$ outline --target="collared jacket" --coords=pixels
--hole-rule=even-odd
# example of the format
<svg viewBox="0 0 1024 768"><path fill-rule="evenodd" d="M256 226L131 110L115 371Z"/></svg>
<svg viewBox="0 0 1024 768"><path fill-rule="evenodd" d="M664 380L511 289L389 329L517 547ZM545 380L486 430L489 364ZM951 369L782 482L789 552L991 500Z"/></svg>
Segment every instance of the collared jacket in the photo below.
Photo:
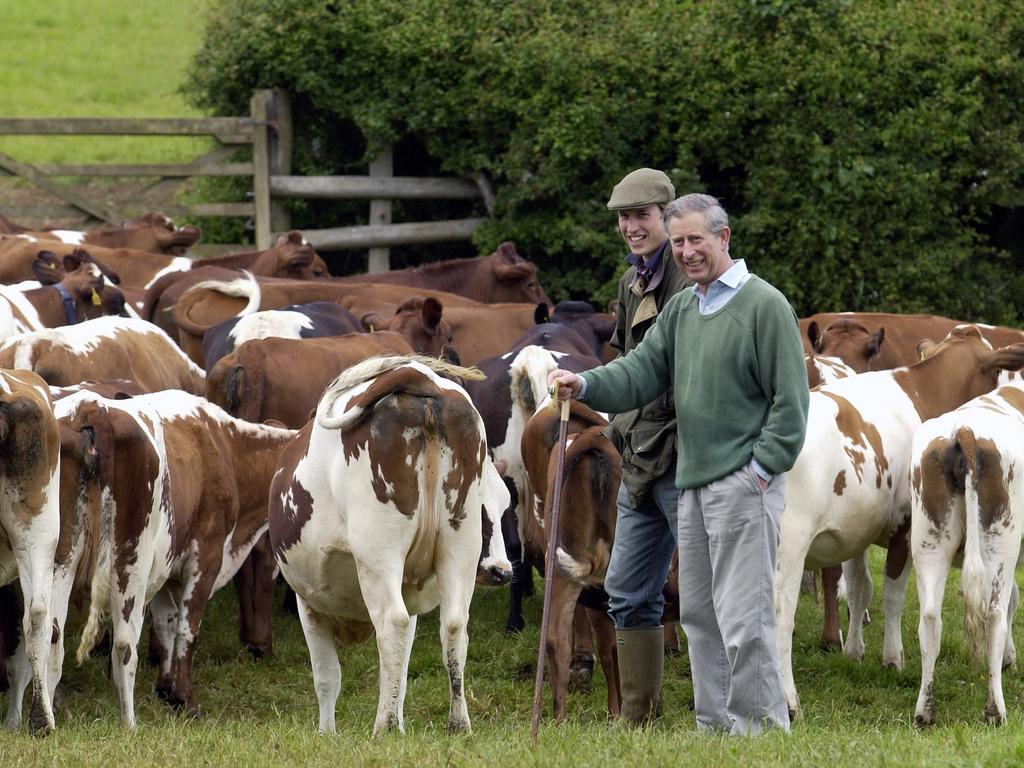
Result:
<svg viewBox="0 0 1024 768"><path fill-rule="evenodd" d="M672 394L669 390L644 407L613 416L605 433L622 455L622 481L628 491L631 505L635 506L646 497L655 480L675 467L676 423ZM670 244L667 240L661 247L660 265L645 288L641 293L635 266L630 266L619 280L616 325L610 344L621 357L637 345L653 325L669 298L691 283L679 270L672 257Z"/></svg>

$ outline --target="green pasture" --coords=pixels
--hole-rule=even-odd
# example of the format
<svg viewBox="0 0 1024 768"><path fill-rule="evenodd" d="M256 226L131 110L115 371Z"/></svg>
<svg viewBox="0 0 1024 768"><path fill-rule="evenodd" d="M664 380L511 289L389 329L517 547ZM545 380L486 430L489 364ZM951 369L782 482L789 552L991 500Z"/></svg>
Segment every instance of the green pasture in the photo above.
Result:
<svg viewBox="0 0 1024 768"><path fill-rule="evenodd" d="M3 64L0 68L0 117L179 117L202 116L177 92L189 60L199 43L207 0L42 0L38 2L0 0L0 41L3 51ZM0 139L0 151L24 162L84 163L99 162L188 162L207 148L206 140L163 137L56 137L9 137Z"/></svg>
<svg viewBox="0 0 1024 768"><path fill-rule="evenodd" d="M172 713L153 693L154 671L141 665L135 693L139 728L134 732L121 731L105 658L92 658L79 668L72 659L78 636L70 635L62 688L66 710L58 713L58 731L46 739L0 732L0 762L4 765L186 765L191 766L534 765L773 766L862 766L1007 765L1024 763L1024 722L1020 703L1024 687L1015 671L1003 676L1010 723L1002 729L984 725L982 713L986 695L985 673L969 670L961 626L961 602L954 582L947 588L945 632L937 676L938 726L921 733L912 724L920 664L916 641L917 603L912 586L904 619L905 671L880 669L882 622L880 556L872 557L876 592L871 608L873 622L866 628L867 654L863 664L819 650L820 610L809 595L801 597L794 668L806 715L789 736L773 734L754 739L708 737L694 731L686 656L667 660L663 718L651 729L637 732L610 725L605 718L605 682L598 672L592 693L569 695L570 722L558 727L551 723L548 691L538 745L531 745L529 735L541 589L527 601L528 629L519 636L505 637L506 590L478 588L472 608L466 684L473 734L455 737L446 736L447 682L440 663L437 611L421 619L410 669L406 711L407 735L370 739L377 698L377 661L374 641L342 651L343 685L337 708L339 733L329 737L316 733L317 708L304 640L297 619L274 611L275 656L257 663L238 644L235 599L230 586L215 597L201 634L195 665L196 692L204 717L190 722Z"/></svg>

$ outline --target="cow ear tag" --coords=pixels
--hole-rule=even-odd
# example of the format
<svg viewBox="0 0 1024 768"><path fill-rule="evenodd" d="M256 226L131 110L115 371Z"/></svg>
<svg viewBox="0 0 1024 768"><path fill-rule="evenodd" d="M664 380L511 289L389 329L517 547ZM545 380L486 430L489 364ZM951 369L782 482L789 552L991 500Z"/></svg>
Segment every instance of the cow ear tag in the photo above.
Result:
<svg viewBox="0 0 1024 768"><path fill-rule="evenodd" d="M96 290L92 288L91 303L96 306L101 306L102 302Z"/></svg>

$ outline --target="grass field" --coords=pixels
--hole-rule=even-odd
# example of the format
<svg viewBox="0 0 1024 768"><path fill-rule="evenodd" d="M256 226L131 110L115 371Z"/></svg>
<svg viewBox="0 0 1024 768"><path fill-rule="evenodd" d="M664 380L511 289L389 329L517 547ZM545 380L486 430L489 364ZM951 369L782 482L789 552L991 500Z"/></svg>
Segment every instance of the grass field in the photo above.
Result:
<svg viewBox="0 0 1024 768"><path fill-rule="evenodd" d="M854 763L859 766L1006 765L1024 763L1024 731L1020 703L1024 687L1015 671L1005 674L1004 687L1010 713L1009 724L1001 730L984 725L982 715L986 692L985 674L969 670L961 630L960 599L952 582L947 590L947 617L936 687L939 705L939 725L922 733L911 725L920 665L916 639L917 604L911 588L904 624L907 665L903 672L880 669L881 601L878 588L871 609L875 621L866 629L867 657L861 664L819 650L820 611L809 596L802 597L795 648L795 669L805 714L788 737L775 733L756 739L726 739L696 734L687 704L692 695L686 656L667 660L664 716L654 727L640 732L609 726L604 713L605 687L598 673L592 693L570 695L568 724L551 725L548 692L538 745L530 745L529 734L540 593L527 601L528 630L516 637L504 637L505 590L478 590L473 603L466 684L473 734L449 738L443 730L447 711L447 683L441 667L436 612L421 620L411 664L406 709L407 735L370 739L377 698L377 662L374 641L342 651L343 686L338 705L338 735L325 737L316 733L317 710L304 640L296 618L275 613L275 657L252 662L238 644L233 589L218 593L203 628L195 663L196 694L205 715L197 722L186 721L174 714L153 695L154 671L141 667L136 689L139 730L131 733L120 730L114 694L106 678L106 659L94 658L77 668L72 660L77 636L68 637L69 655L62 684L67 710L58 716L58 733L43 740L20 734L0 734L0 761L5 765L232 765L529 765L611 765L818 766ZM873 573L879 586L881 557L873 557Z"/></svg>
<svg viewBox="0 0 1024 768"><path fill-rule="evenodd" d="M0 1L0 41L3 47L3 65L0 69L0 90L6 95L0 108L0 117L177 117L200 116L199 112L187 104L178 90L190 57L199 44L206 0L40 0L35 2ZM203 140L156 137L11 137L0 139L0 151L24 162L185 162L200 154L207 143Z"/></svg>

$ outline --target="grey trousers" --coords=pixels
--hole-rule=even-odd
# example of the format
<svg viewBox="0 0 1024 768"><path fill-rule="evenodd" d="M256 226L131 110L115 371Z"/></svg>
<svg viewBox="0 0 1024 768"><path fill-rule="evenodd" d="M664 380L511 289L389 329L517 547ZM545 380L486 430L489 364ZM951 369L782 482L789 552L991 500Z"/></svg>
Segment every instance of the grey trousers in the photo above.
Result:
<svg viewBox="0 0 1024 768"><path fill-rule="evenodd" d="M790 730L788 710L781 682L773 597L773 581L780 520L783 509L785 476L775 477L763 493L749 464L701 488L683 490L679 499L678 528L681 623L687 637L698 728L740 735L755 734L772 726Z"/></svg>

